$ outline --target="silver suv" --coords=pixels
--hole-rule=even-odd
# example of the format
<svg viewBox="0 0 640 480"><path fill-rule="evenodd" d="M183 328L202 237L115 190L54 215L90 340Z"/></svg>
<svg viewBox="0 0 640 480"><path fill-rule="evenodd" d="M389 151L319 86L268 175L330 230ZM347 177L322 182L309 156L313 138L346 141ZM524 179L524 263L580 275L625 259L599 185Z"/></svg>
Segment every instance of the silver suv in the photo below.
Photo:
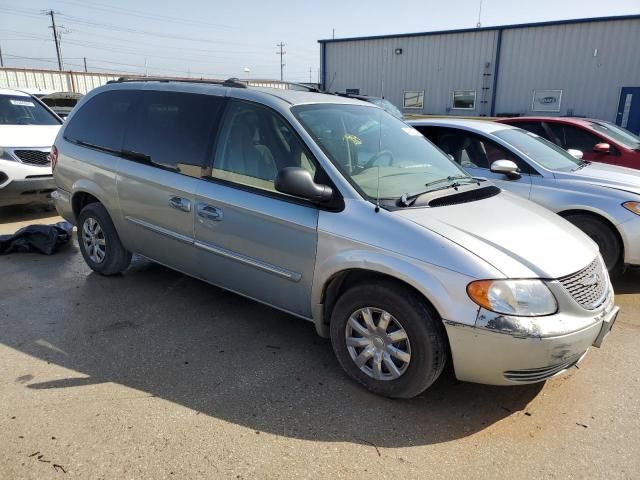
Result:
<svg viewBox="0 0 640 480"><path fill-rule="evenodd" d="M217 83L125 79L90 92L78 105L56 139L51 155L58 189L54 197L59 214L78 226L79 247L89 267L108 276L126 270L134 253L314 323L319 335L330 337L335 354L348 375L373 392L403 399L419 394L436 380L449 360L460 380L505 385L542 381L578 363L592 345L599 347L618 314L609 278L595 243L568 222L539 206L505 192L488 181L475 180L417 131L374 105L349 98L289 90L250 88L236 81Z"/></svg>

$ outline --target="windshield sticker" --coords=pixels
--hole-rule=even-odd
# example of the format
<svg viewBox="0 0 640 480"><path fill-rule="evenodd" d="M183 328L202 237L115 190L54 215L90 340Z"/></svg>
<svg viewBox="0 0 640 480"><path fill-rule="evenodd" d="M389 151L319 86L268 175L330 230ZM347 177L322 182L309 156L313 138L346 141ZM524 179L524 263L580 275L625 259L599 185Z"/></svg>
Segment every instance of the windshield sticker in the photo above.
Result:
<svg viewBox="0 0 640 480"><path fill-rule="evenodd" d="M410 127L403 127L402 130L405 131L408 135L413 136L423 136L419 131L414 128Z"/></svg>
<svg viewBox="0 0 640 480"><path fill-rule="evenodd" d="M351 143L354 145L360 145L362 144L362 140L360 138L355 135L351 134L345 134L343 138L343 140Z"/></svg>
<svg viewBox="0 0 640 480"><path fill-rule="evenodd" d="M9 100L12 105L19 106L31 107L35 107L35 105L33 102L29 101L17 100L11 99Z"/></svg>

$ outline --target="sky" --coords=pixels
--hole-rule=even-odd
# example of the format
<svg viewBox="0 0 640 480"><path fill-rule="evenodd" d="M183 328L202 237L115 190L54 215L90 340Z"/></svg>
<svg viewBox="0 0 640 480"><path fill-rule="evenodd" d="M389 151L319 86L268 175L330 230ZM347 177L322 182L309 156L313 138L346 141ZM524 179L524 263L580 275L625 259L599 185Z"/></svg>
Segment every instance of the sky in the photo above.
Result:
<svg viewBox="0 0 640 480"><path fill-rule="evenodd" d="M167 1L147 0L20 0L0 0L0 44L5 66L58 69L50 18L43 11L54 10L56 23L60 28L62 57L65 69L82 70L85 56L89 71L222 78L230 77L276 79L280 78L280 59L277 44L284 43L284 80L297 82L318 81L319 39L331 38L335 28L335 38L441 30L476 27L481 0L405 0L401 2L384 1L296 0L263 1L253 0L236 1L198 0ZM483 26L511 24L589 17L640 14L640 0L483 0L480 21Z"/></svg>

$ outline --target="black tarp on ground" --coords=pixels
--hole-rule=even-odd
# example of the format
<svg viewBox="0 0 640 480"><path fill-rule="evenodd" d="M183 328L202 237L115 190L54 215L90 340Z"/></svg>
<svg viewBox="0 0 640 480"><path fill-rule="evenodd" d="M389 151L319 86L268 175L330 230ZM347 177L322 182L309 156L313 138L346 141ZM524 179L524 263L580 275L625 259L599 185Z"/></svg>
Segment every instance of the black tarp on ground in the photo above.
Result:
<svg viewBox="0 0 640 480"><path fill-rule="evenodd" d="M0 235L0 255L12 253L21 253L36 252L50 255L56 252L59 247L66 243L71 239L73 226L67 222L59 222L53 225L31 225L22 228L13 234L9 235Z"/></svg>

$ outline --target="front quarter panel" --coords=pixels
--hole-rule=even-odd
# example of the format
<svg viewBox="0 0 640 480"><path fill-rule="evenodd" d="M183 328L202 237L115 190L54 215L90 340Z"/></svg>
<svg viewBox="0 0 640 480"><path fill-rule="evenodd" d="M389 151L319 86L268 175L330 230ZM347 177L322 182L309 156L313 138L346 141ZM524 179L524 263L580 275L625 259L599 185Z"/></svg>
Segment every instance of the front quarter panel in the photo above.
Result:
<svg viewBox="0 0 640 480"><path fill-rule="evenodd" d="M393 277L412 286L431 302L442 318L473 326L477 317L478 307L466 295L466 285L477 278L501 278L503 274L467 250L436 234L383 210L376 214L371 203L346 200L345 211L338 213L320 211L318 230L318 246L312 293L312 305L317 329L320 334L326 333L323 326L330 321L322 315L323 294L328 283L338 273L353 269L367 270Z"/></svg>

